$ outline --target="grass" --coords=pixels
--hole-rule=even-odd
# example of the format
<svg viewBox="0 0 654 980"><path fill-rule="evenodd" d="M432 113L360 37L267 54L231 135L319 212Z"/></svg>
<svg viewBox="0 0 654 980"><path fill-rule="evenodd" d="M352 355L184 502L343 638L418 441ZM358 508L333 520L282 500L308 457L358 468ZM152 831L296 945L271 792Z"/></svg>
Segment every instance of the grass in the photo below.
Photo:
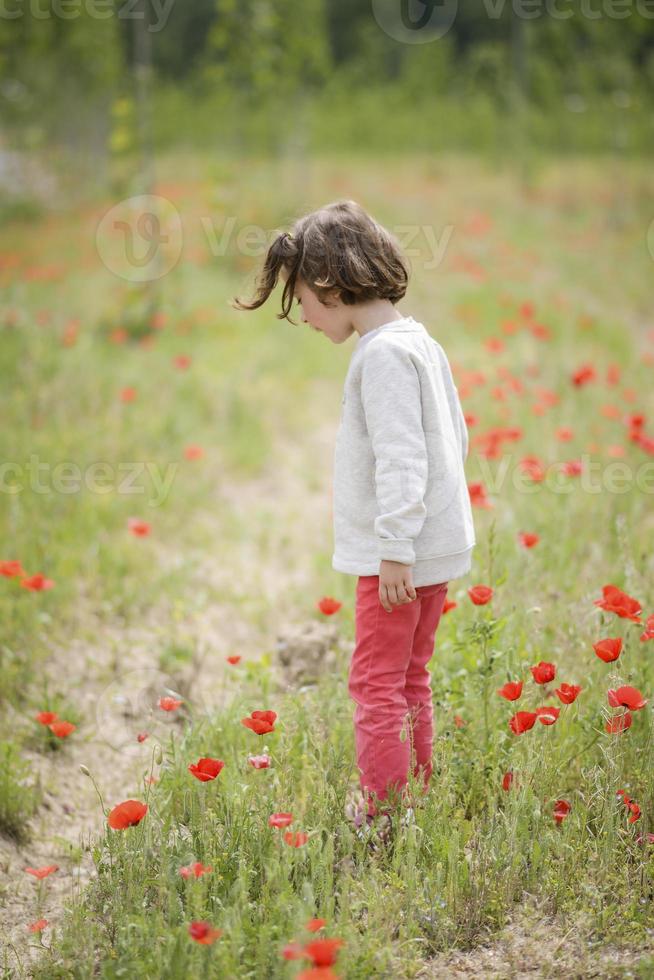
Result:
<svg viewBox="0 0 654 980"><path fill-rule="evenodd" d="M130 287L110 275L93 250L93 224L110 202L56 215L41 230L17 222L3 233L5 299L0 310L0 366L5 382L4 460L15 463L0 499L4 556L55 580L51 590L30 593L13 578L0 578L2 699L19 721L0 723L0 735L17 761L24 740L37 738L31 713L49 708L81 726L58 749L84 733L84 707L68 702L65 677L43 682L52 648L90 629L138 624L154 605L203 610L218 602L271 635L285 617L314 618L316 598L330 594L344 603L335 620L346 642L353 640L353 581L331 570L331 519L323 438L333 436L351 346L333 347L323 338L274 318L277 306L240 316L226 305L256 265L231 242L224 255L211 256L197 217L209 215L221 229L231 201L238 222L284 227L295 212L344 195L358 199L389 226L454 227L444 260L434 271L422 240L406 308L446 347L470 423L469 482L484 482L494 508L474 510L478 545L470 578L453 582L447 595L457 603L440 624L432 671L436 721L433 790L417 819L388 852L372 856L355 837L342 811L356 772L346 658L315 687L284 693L276 686L268 650L244 650L247 666L234 702L176 728L164 746L156 784L124 787L124 798L147 799L149 810L138 826L106 833L93 844L94 876L47 942L33 976L294 977L300 965L281 956L286 943L312 938L304 926L314 916L328 920L323 934L344 939L334 970L341 977L416 977L432 955L451 949L466 950L501 928L526 895L537 896L548 912L570 922L583 913L596 943L649 942L653 891L652 808L652 652L639 627L593 605L609 581L640 599L645 617L653 612L649 455L628 436L628 415L642 412L651 437L653 335L648 303L653 259L646 250L647 214L654 214L654 186L645 164L626 164L618 195L609 165L586 160L542 161L526 187L509 171L493 172L468 160L413 158L380 162L306 160L303 189L296 191L274 164L224 163L220 199L201 156L163 160L160 193L174 201L185 220L184 259L162 282L163 327L146 329L152 344L110 339L130 307ZM651 701L622 736L606 734L607 688L633 684ZM238 499L265 478L283 478L293 443L303 489L292 502L272 496L242 510ZM2 827L27 835L30 810L13 761L4 771L10 803ZM172 673L193 665L193 645L173 635L152 652L152 665ZM558 722L514 736L507 725L513 711L541 704L560 705ZM592 471L563 478L553 465L540 483L526 479L518 461L533 453L547 465L581 458ZM88 476L92 464L106 463L109 489L66 490L66 461ZM267 821L273 812L290 812L309 840L295 849ZM277 711L276 732L256 737L239 720L259 707ZM205 754L226 761L217 780L200 784L186 767ZM620 635L626 640L620 660L605 665L592 650L598 638ZM187 936L191 920L207 920L224 932L212 946L202 947ZM519 428L522 437L485 456L486 434L499 427ZM542 660L557 663L556 682L544 690L533 682L528 668ZM264 585L270 568L288 585L281 608L271 608ZM495 690L518 677L526 681L521 701L508 705ZM583 686L578 701L563 707L553 692L561 680ZM479 582L495 589L489 606L473 606L465 591ZM623 788L640 804L641 816L633 825L615 791ZM196 860L214 868L202 878L183 880L178 870ZM30 453L47 464L40 489L27 472ZM597 370L593 381L576 387L570 374L587 362ZM268 745L271 768L255 771L246 759ZM133 515L153 524L142 540L126 530ZM626 493L611 484L618 462L626 465ZM518 531L539 533L537 548L520 548ZM560 826L552 816L559 798L572 804ZM190 443L204 446L203 459L184 458ZM72 318L80 321L73 343L64 342ZM179 353L192 357L186 370L173 366ZM138 390L134 402L119 400L128 385ZM516 775L510 792L501 788L508 770ZM204 571L214 564L224 573L216 581ZM570 442L556 436L562 426L573 430Z"/></svg>
<svg viewBox="0 0 654 980"><path fill-rule="evenodd" d="M30 779L29 765L20 757L21 746L13 742L1 742L0 747L0 832L20 844L28 840L27 823L36 810L40 801L40 791Z"/></svg>

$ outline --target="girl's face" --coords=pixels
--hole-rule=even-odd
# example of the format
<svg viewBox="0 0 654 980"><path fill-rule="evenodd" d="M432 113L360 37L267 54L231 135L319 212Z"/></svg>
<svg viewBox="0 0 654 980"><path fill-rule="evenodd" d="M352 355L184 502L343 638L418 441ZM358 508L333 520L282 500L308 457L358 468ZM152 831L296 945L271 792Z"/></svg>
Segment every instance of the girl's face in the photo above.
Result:
<svg viewBox="0 0 654 980"><path fill-rule="evenodd" d="M321 303L317 296L299 277L295 286L295 298L301 309L301 322L309 324L314 330L324 333L332 342L338 344L342 343L350 337L355 330L350 320L350 309L338 299L330 297L329 302L335 305L326 306Z"/></svg>

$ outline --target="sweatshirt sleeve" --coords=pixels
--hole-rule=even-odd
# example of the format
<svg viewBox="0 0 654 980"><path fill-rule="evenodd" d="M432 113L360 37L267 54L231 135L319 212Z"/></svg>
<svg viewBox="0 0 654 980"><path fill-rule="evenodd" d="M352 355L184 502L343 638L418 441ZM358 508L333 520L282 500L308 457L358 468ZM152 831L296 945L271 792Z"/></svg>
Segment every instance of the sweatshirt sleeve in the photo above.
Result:
<svg viewBox="0 0 654 980"><path fill-rule="evenodd" d="M453 393L456 402L455 411L461 443L461 451L462 461L465 465L469 450L469 435L457 387L456 386L450 363L444 351L441 346L437 344L439 353L442 371L446 386Z"/></svg>
<svg viewBox="0 0 654 980"><path fill-rule="evenodd" d="M361 379L361 398L375 461L375 485L379 514L373 524L378 540L379 558L413 565L416 559L413 543L423 527L427 511L424 501L427 486L428 460L422 420L422 401L418 370L407 351L396 345L371 343L365 354Z"/></svg>
<svg viewBox="0 0 654 980"><path fill-rule="evenodd" d="M469 437L466 423L462 407L457 393L457 399L459 422L459 427L461 436L462 454L462 460L465 465L468 454L469 448Z"/></svg>

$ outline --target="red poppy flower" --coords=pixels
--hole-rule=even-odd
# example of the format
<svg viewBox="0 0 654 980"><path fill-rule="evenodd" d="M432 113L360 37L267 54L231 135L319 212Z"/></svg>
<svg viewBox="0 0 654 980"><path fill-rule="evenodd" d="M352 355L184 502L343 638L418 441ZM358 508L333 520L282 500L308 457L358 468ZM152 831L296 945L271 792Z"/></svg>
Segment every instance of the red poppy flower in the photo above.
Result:
<svg viewBox="0 0 654 980"><path fill-rule="evenodd" d="M605 731L610 734L620 734L632 726L632 716L629 711L625 711L623 714L614 716L607 721L605 725Z"/></svg>
<svg viewBox="0 0 654 980"><path fill-rule="evenodd" d="M625 803L627 807L631 812L631 814L628 819L629 822L632 823L636 822L641 816L641 810L638 803L625 797Z"/></svg>
<svg viewBox="0 0 654 980"><path fill-rule="evenodd" d="M179 871L180 875L186 879L187 879L193 875L196 879L213 871L212 866L205 866L200 862L194 862L193 865L180 867Z"/></svg>
<svg viewBox="0 0 654 980"><path fill-rule="evenodd" d="M566 461L560 464L560 469L565 475L572 476L576 476L581 474L583 470L583 463L579 460L569 460L571 461Z"/></svg>
<svg viewBox="0 0 654 980"><path fill-rule="evenodd" d="M12 560L0 562L0 575L7 577L16 577L25 576L26 572L22 567L20 561Z"/></svg>
<svg viewBox="0 0 654 980"><path fill-rule="evenodd" d="M304 953L300 944L294 940L284 946L282 953L283 958L289 961L297 960L304 958Z"/></svg>
<svg viewBox="0 0 654 980"><path fill-rule="evenodd" d="M45 577L40 572L32 576L21 580L20 585L25 588L32 591L40 591L49 589L54 586L54 581Z"/></svg>
<svg viewBox="0 0 654 980"><path fill-rule="evenodd" d="M554 724L558 718L560 713L560 708L553 706L543 706L536 708L536 713L540 722L546 725Z"/></svg>
<svg viewBox="0 0 654 980"><path fill-rule="evenodd" d="M45 726L49 726L52 722L56 721L59 717L57 713L48 711L41 711L35 715L35 719L40 723Z"/></svg>
<svg viewBox="0 0 654 980"><path fill-rule="evenodd" d="M183 355L176 355L173 359L173 363L176 368L181 370L185 370L189 367L192 362L190 356L182 354Z"/></svg>
<svg viewBox="0 0 654 980"><path fill-rule="evenodd" d="M251 717L242 719L240 723L249 728L258 735L267 734L275 731L274 724L278 714L271 710L258 710L251 712Z"/></svg>
<svg viewBox="0 0 654 980"><path fill-rule="evenodd" d="M457 607L458 603L453 600L446 599L443 606L442 611L443 615L447 613L451 610Z"/></svg>
<svg viewBox="0 0 654 980"><path fill-rule="evenodd" d="M609 384L616 384L620 381L621 371L620 366L612 362L607 368L606 377L606 382Z"/></svg>
<svg viewBox="0 0 654 980"><path fill-rule="evenodd" d="M597 656L602 660L607 663L617 660L620 655L622 649L623 639L619 638L607 638L602 640L597 643L593 644L593 648Z"/></svg>
<svg viewBox="0 0 654 980"><path fill-rule="evenodd" d="M646 420L643 413L629 413L625 420L625 424L633 430L639 430L643 428Z"/></svg>
<svg viewBox="0 0 654 980"><path fill-rule="evenodd" d="M509 701L515 701L521 696L523 684L522 680L514 682L506 682L501 689L497 689L497 693L502 697Z"/></svg>
<svg viewBox="0 0 654 980"><path fill-rule="evenodd" d="M530 666L534 681L538 684L546 684L550 682L554 679L556 672L556 666L552 663L541 661L535 666Z"/></svg>
<svg viewBox="0 0 654 980"><path fill-rule="evenodd" d="M519 464L523 472L534 482L542 482L545 478L545 469L543 463L538 457L528 456L520 460Z"/></svg>
<svg viewBox="0 0 654 980"><path fill-rule="evenodd" d="M571 809L571 806L569 802L565 800L557 800L555 803L553 814L555 820L559 825L569 813Z"/></svg>
<svg viewBox="0 0 654 980"><path fill-rule="evenodd" d="M59 870L59 866L55 864L43 866L37 868L29 867L24 868L25 872L41 880L47 877L51 874Z"/></svg>
<svg viewBox="0 0 654 980"><path fill-rule="evenodd" d="M145 536L149 534L152 526L150 523L137 518L132 517L128 519L128 528L133 535L138 536Z"/></svg>
<svg viewBox="0 0 654 980"><path fill-rule="evenodd" d="M616 689L609 689L607 696L609 704L613 707L623 706L633 711L641 709L648 703L648 699L644 699L642 693L637 689L631 686L623 686Z"/></svg>
<svg viewBox="0 0 654 980"><path fill-rule="evenodd" d="M222 934L222 930L214 928L211 924L205 921L192 921L188 927L188 933L193 940L201 944L210 945L218 939Z"/></svg>
<svg viewBox="0 0 654 980"><path fill-rule="evenodd" d="M232 664L233 665L238 664L242 658L241 655L231 655L226 658L228 663Z"/></svg>
<svg viewBox="0 0 654 980"><path fill-rule="evenodd" d="M570 704L574 702L582 689L579 685L571 685L566 683L562 683L559 688L555 690L555 693L563 704Z"/></svg>
<svg viewBox="0 0 654 980"><path fill-rule="evenodd" d="M296 975L295 980L342 980L342 975L338 974L330 967L317 967L313 966L303 970Z"/></svg>
<svg viewBox="0 0 654 980"><path fill-rule="evenodd" d="M262 769L270 767L271 760L269 755L263 754L262 755L252 756L248 756L248 762L256 769Z"/></svg>
<svg viewBox="0 0 654 980"><path fill-rule="evenodd" d="M182 699L176 699L170 696L164 696L159 698L157 704L161 709L169 712L176 710L184 703Z"/></svg>
<svg viewBox="0 0 654 980"><path fill-rule="evenodd" d="M555 431L556 438L560 441L570 441L573 437L573 431L568 427L558 427Z"/></svg>
<svg viewBox="0 0 654 980"><path fill-rule="evenodd" d="M512 771L509 771L504 774L502 781L502 789L505 791L509 791L514 779L514 775Z"/></svg>
<svg viewBox="0 0 654 980"><path fill-rule="evenodd" d="M464 728L467 723L460 715L456 714L454 716L454 722L457 728Z"/></svg>
<svg viewBox="0 0 654 980"><path fill-rule="evenodd" d="M592 380L595 380L596 376L595 370L592 365L585 364L575 371L572 376L572 381L575 386L580 386Z"/></svg>
<svg viewBox="0 0 654 980"><path fill-rule="evenodd" d="M327 920L320 918L314 918L305 923L305 927L307 931L314 932L318 931L327 924Z"/></svg>
<svg viewBox="0 0 654 980"><path fill-rule="evenodd" d="M297 831L294 832L288 831L284 835L284 840L287 845L297 848L304 845L309 840L307 832Z"/></svg>
<svg viewBox="0 0 654 980"><path fill-rule="evenodd" d="M488 603L493 596L493 589L484 585L476 585L467 590L469 596L472 602L476 605L484 605Z"/></svg>
<svg viewBox="0 0 654 980"><path fill-rule="evenodd" d="M268 820L269 825L278 828L282 828L290 825L293 820L293 814L286 812L279 812L271 815Z"/></svg>
<svg viewBox="0 0 654 980"><path fill-rule="evenodd" d="M77 728L74 724L64 720L57 720L48 725L49 728L56 737L60 738L64 738L71 734Z"/></svg>
<svg viewBox="0 0 654 980"><path fill-rule="evenodd" d="M338 611L342 607L342 603L330 597L323 597L317 604L318 609L325 615L332 615Z"/></svg>
<svg viewBox="0 0 654 980"><path fill-rule="evenodd" d="M304 955L312 959L315 967L327 967L331 966L335 963L338 953L339 948L344 945L344 940L336 938L324 938L310 941L304 945L303 949Z"/></svg>
<svg viewBox="0 0 654 980"><path fill-rule="evenodd" d="M136 735L136 740L140 743L144 742L149 736L149 732L141 732Z"/></svg>
<svg viewBox="0 0 654 980"><path fill-rule="evenodd" d="M48 921L44 917L38 920L29 924L28 927L29 931L36 933L41 931L49 925Z"/></svg>
<svg viewBox="0 0 654 980"><path fill-rule="evenodd" d="M120 400L125 403L128 403L134 401L137 395L137 391L135 387L128 386L121 389L120 394Z"/></svg>
<svg viewBox="0 0 654 980"><path fill-rule="evenodd" d="M490 337L485 340L484 343L485 348L491 353L499 353L504 351L506 345L503 339L495 337Z"/></svg>
<svg viewBox="0 0 654 980"><path fill-rule="evenodd" d="M641 643L654 638L654 615L651 615L646 619L645 630L642 635L641 633L640 639Z"/></svg>
<svg viewBox="0 0 654 980"><path fill-rule="evenodd" d="M519 735L531 729L535 723L538 717L537 712L519 711L509 720L509 726L514 733L514 734Z"/></svg>
<svg viewBox="0 0 654 980"><path fill-rule="evenodd" d="M529 549L535 546L540 540L539 534L528 532L519 532L518 537L521 545L526 548Z"/></svg>
<svg viewBox="0 0 654 980"><path fill-rule="evenodd" d="M192 444L187 446L184 450L184 454L185 458L189 460L193 460L203 458L204 454L204 449L200 446L196 444Z"/></svg>
<svg viewBox="0 0 654 980"><path fill-rule="evenodd" d="M626 618L635 622L642 623L639 617L642 610L639 602L612 584L609 584L602 587L603 598L599 600L594 600L594 604L606 611L614 613L622 618Z"/></svg>
<svg viewBox="0 0 654 980"><path fill-rule="evenodd" d="M483 483L473 483L468 485L468 489L470 498L471 505L474 506L485 509L491 509L494 505L488 500L486 490Z"/></svg>
<svg viewBox="0 0 654 980"><path fill-rule="evenodd" d="M144 804L137 800L129 799L115 806L108 815L108 823L111 828L117 830L122 830L132 826L138 825L144 817L148 809L148 805Z"/></svg>
<svg viewBox="0 0 654 980"><path fill-rule="evenodd" d="M197 779L203 782L209 781L214 779L219 775L225 764L224 761L207 757L199 759L197 763L188 765L188 771L192 773Z"/></svg>

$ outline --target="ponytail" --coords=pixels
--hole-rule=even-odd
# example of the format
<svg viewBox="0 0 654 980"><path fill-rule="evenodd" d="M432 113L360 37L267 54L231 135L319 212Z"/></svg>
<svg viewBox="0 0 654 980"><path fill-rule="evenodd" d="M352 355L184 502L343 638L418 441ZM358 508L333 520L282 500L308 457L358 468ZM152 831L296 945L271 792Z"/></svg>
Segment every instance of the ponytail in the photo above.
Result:
<svg viewBox="0 0 654 980"><path fill-rule="evenodd" d="M288 316L291 310L294 287L301 258L301 252L296 241L290 233L282 232L274 239L267 252L262 269L255 281L256 294L250 302L234 297L230 305L235 309L244 310L253 310L262 306L266 301L277 284L280 272L284 268L288 268L290 272L282 295L282 313L277 315L280 319Z"/></svg>

